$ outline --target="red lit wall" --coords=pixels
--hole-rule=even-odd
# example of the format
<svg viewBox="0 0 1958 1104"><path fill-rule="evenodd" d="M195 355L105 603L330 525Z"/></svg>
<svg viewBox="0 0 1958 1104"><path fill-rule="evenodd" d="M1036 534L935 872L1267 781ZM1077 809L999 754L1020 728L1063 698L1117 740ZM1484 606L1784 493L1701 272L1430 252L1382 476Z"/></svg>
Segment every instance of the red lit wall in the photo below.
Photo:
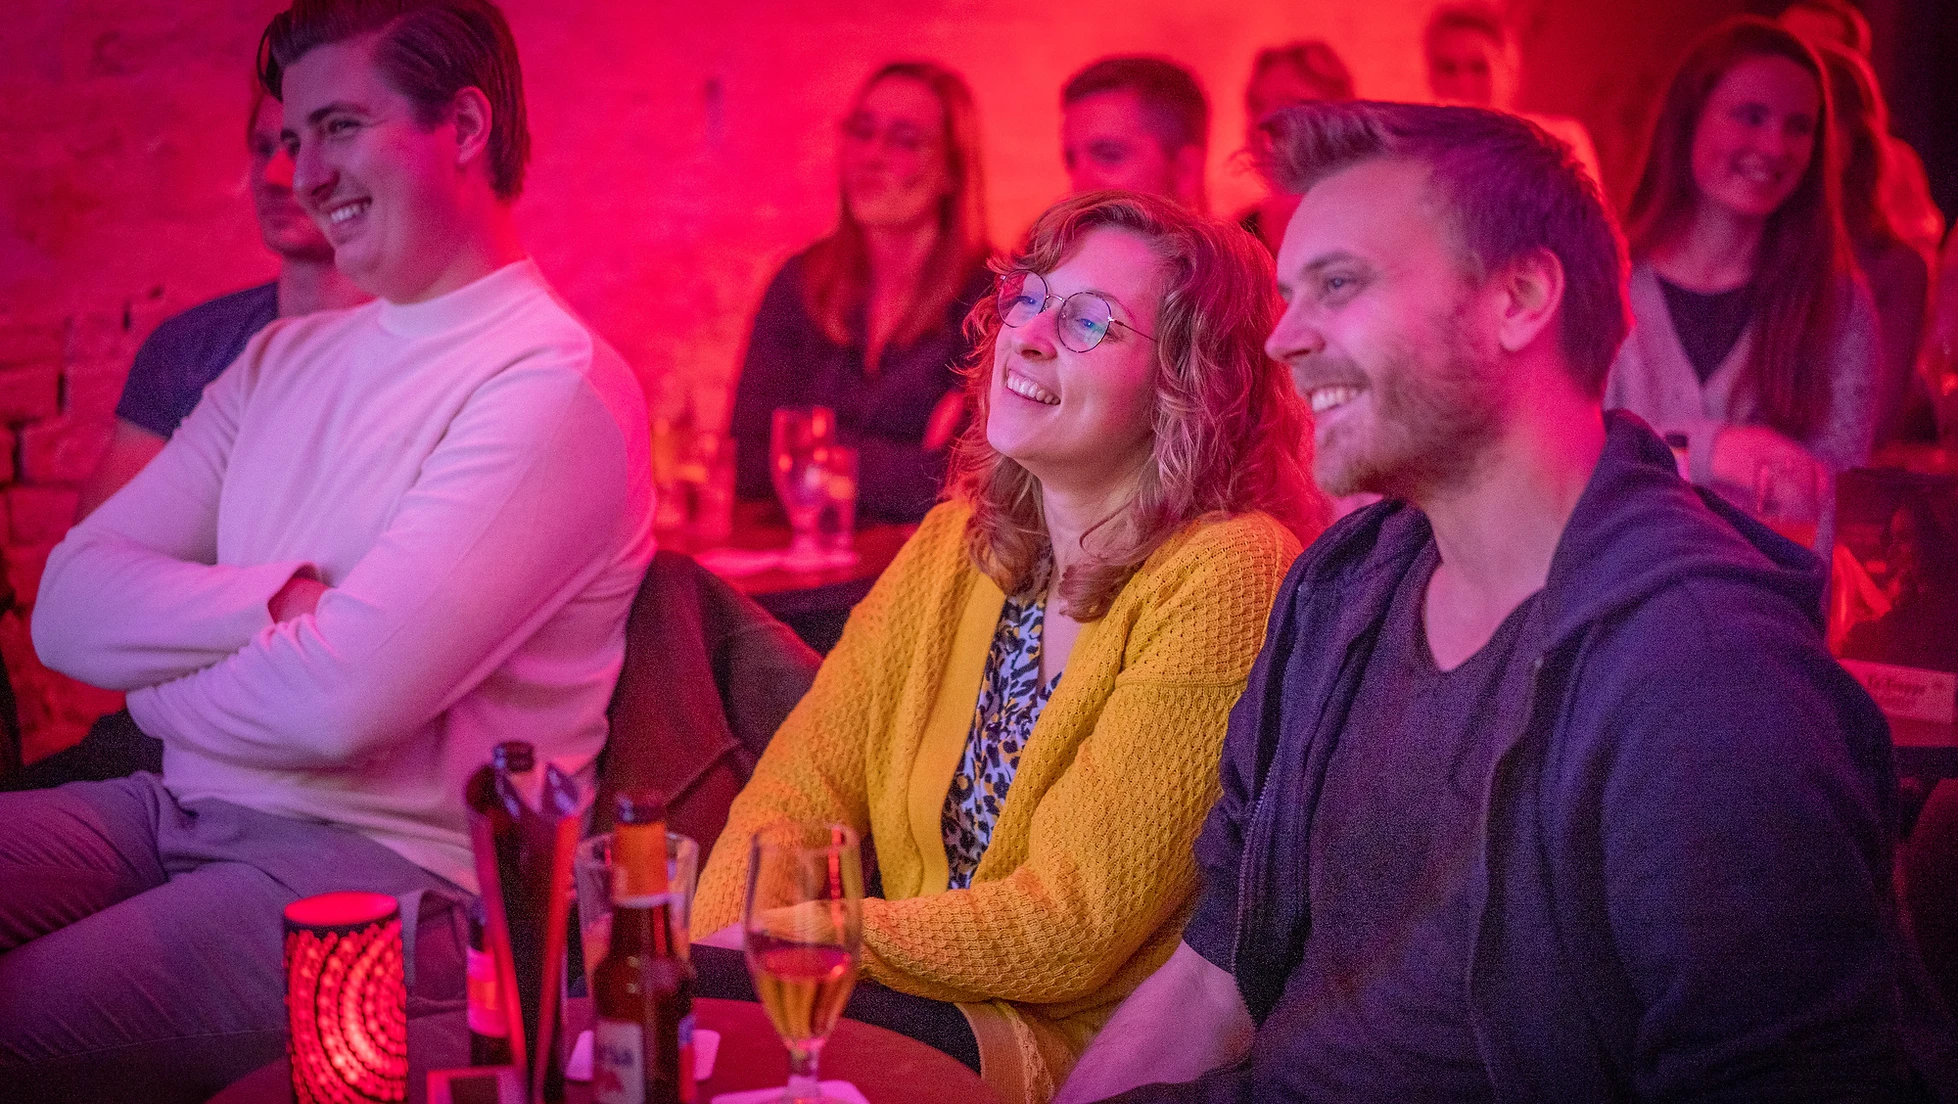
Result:
<svg viewBox="0 0 1958 1104"><path fill-rule="evenodd" d="M1257 48L1301 37L1327 38L1346 59L1364 96L1413 99L1425 93L1418 35L1434 0L1103 0L1010 4L974 0L806 1L509 0L505 5L522 48L536 148L520 211L529 246L563 293L638 369L654 404L722 410L751 309L774 266L826 229L835 214L833 135L851 92L873 66L897 56L932 56L963 70L974 87L983 121L994 240L1011 241L1066 185L1058 158L1058 86L1077 67L1107 52L1158 52L1180 58L1202 74L1213 99L1211 196L1219 212L1238 209L1256 188L1229 160L1244 130L1240 92ZM158 319L208 297L266 279L275 267L258 243L244 192L243 130L251 52L276 1L20 0L0 27L0 431L0 483L9 574L23 602L32 600L40 564L73 513L73 487L99 453L130 354ZM1530 68L1525 107L1580 116L1592 127L1613 190L1623 193L1649 102L1686 39L1738 0L1523 0L1513 6ZM35 668L20 617L0 618L0 647L20 689L31 757L71 740L114 696L86 693Z"/></svg>

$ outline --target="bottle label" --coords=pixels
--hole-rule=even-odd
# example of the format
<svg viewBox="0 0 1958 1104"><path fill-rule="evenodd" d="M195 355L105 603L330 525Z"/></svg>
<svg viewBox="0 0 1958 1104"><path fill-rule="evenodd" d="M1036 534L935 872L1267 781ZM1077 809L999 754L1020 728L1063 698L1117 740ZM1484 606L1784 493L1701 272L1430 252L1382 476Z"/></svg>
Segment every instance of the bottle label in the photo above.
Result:
<svg viewBox="0 0 1958 1104"><path fill-rule="evenodd" d="M473 1034L500 1039L509 1035L508 1021L499 999L494 955L472 947L466 953L467 985L467 1027Z"/></svg>
<svg viewBox="0 0 1958 1104"><path fill-rule="evenodd" d="M638 1023L600 1019L594 1030L593 1065L591 1088L593 1104L644 1104L644 1033Z"/></svg>

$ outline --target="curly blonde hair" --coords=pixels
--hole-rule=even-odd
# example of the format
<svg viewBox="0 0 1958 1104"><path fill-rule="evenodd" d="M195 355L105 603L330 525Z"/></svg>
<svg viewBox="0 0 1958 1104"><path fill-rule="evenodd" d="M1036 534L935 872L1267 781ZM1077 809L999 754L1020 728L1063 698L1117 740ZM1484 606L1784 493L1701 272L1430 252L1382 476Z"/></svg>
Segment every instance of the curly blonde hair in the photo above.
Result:
<svg viewBox="0 0 1958 1104"><path fill-rule="evenodd" d="M1309 420L1285 370L1262 350L1279 312L1272 261L1263 247L1240 228L1190 212L1168 200L1130 192L1102 191L1065 198L1037 219L1022 250L995 271L1052 272L1092 230L1115 227L1148 240L1165 271L1165 290L1156 318L1156 367L1151 459L1126 507L1089 531L1094 540L1087 559L1060 578L1057 592L1067 616L1084 621L1100 618L1144 560L1169 538L1194 520L1259 511L1268 512L1309 543L1325 525L1326 503L1311 482ZM966 320L976 348L965 369L968 399L977 414L953 451L947 493L972 508L965 541L972 561L1008 594L1028 598L1049 587L1052 558L1038 482L1027 470L989 445L986 432L994 344L1002 328L995 296L985 296Z"/></svg>

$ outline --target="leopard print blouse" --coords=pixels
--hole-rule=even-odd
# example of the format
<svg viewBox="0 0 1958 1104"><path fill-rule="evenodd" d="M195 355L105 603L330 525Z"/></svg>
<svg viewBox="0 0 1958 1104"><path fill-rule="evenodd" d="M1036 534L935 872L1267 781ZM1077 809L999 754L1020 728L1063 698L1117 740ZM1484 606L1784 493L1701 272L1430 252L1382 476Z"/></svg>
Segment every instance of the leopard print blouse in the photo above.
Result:
<svg viewBox="0 0 1958 1104"><path fill-rule="evenodd" d="M942 811L941 828L950 872L949 889L967 889L987 846L1017 769L1021 753L1041 711L1061 676L1043 682L1041 676L1044 597L1024 604L1010 597L1005 603L990 648L968 740Z"/></svg>

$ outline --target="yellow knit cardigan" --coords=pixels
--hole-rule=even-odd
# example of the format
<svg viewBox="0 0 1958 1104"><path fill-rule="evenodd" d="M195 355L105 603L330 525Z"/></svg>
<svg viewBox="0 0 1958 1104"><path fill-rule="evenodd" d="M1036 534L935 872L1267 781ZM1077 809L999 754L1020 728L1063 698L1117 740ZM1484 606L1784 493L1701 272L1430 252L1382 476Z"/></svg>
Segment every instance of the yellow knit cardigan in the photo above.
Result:
<svg viewBox="0 0 1958 1104"><path fill-rule="evenodd" d="M691 922L699 937L739 920L749 838L757 828L780 819L848 823L875 843L886 896L864 902L864 974L896 990L961 1005L980 1044L983 1075L1003 1101L1045 1102L1116 1005L1172 953L1198 881L1191 847L1218 789L1217 766L1228 715L1260 646L1270 604L1300 545L1286 529L1263 513L1192 523L1157 550L1131 579L1102 619L1085 627L1023 750L1016 775L969 890L950 890L939 818L969 727L987 651L1004 595L968 561L963 542L969 509L951 502L935 508L849 619L841 639L764 754L701 875Z"/></svg>

